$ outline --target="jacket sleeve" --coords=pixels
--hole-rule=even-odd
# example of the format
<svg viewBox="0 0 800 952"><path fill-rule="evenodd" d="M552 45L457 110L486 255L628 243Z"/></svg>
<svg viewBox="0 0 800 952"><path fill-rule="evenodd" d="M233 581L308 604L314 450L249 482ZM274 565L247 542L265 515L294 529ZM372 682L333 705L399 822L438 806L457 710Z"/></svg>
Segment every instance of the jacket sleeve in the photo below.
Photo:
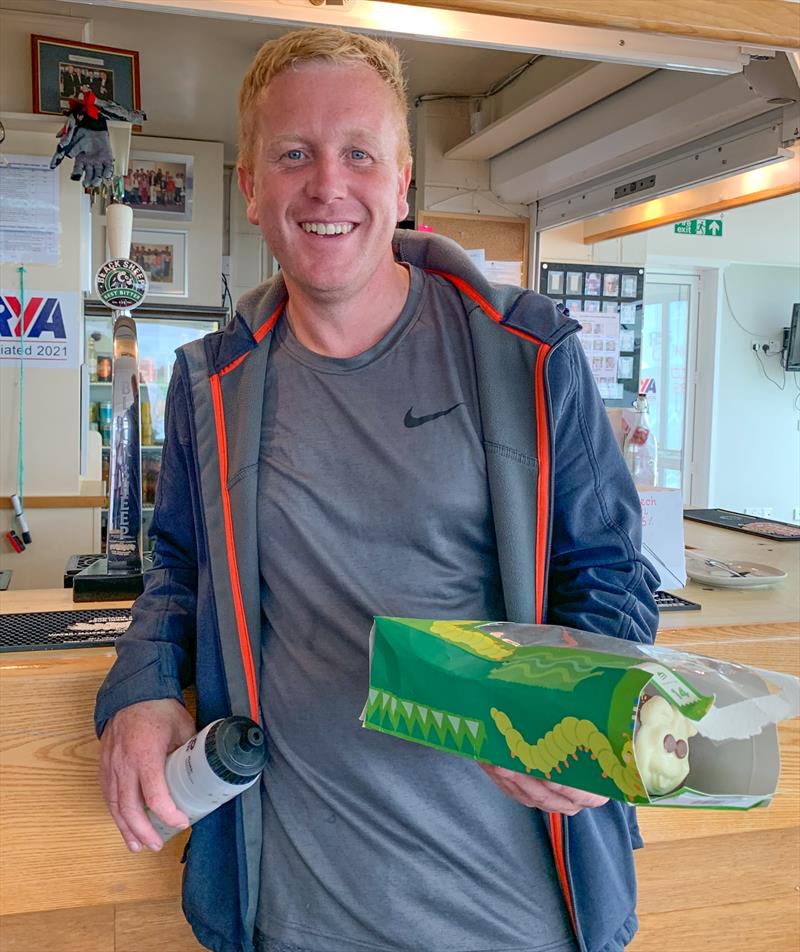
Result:
<svg viewBox="0 0 800 952"><path fill-rule="evenodd" d="M146 573L144 591L133 604L131 626L116 642L117 657L98 693L95 710L95 726L99 738L109 718L123 707L145 700L173 698L183 703L183 689L193 681L198 558L202 553L202 541L197 532L198 519L191 500L197 500L195 468L191 449L189 405L185 386L178 359L167 395L163 452L150 537L154 540L153 568Z"/></svg>
<svg viewBox="0 0 800 952"><path fill-rule="evenodd" d="M653 595L660 581L650 563L641 555L641 509L638 495L622 457L582 347L574 335L553 352L548 369L551 398L553 434L553 494L552 543L549 569L547 622L642 642L654 641L659 616Z"/></svg>

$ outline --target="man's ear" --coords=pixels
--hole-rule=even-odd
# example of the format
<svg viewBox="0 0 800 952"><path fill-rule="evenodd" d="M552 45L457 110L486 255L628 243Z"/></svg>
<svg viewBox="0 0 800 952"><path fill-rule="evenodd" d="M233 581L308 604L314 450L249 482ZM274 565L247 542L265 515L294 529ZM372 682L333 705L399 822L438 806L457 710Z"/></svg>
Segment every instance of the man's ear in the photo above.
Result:
<svg viewBox="0 0 800 952"><path fill-rule="evenodd" d="M412 161L410 158L406 164L398 170L398 189L397 222L404 220L409 215L409 206L407 198L408 189L409 189L412 171Z"/></svg>
<svg viewBox="0 0 800 952"><path fill-rule="evenodd" d="M258 225L259 221L254 182L252 173L244 166L240 164L237 167L237 174L239 187L246 203L246 210L248 221L254 225Z"/></svg>

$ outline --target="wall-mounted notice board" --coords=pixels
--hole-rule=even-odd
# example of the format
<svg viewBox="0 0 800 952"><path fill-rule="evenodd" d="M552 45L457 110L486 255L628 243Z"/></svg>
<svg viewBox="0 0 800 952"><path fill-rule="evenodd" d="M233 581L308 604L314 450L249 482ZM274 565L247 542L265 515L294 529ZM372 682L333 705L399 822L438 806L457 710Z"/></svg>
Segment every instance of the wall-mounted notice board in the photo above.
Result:
<svg viewBox="0 0 800 952"><path fill-rule="evenodd" d="M582 324L579 338L606 406L626 407L631 405L644 381L640 380L641 339L643 315L644 269L636 266L613 266L599 264L544 262L540 266L539 291L547 295Z"/></svg>
<svg viewBox="0 0 800 952"><path fill-rule="evenodd" d="M520 262L523 287L529 287L528 265L530 222L528 218L503 217L478 214L453 213L423 210L417 214L417 227L425 226L435 233L451 238L467 250L484 250L486 262Z"/></svg>

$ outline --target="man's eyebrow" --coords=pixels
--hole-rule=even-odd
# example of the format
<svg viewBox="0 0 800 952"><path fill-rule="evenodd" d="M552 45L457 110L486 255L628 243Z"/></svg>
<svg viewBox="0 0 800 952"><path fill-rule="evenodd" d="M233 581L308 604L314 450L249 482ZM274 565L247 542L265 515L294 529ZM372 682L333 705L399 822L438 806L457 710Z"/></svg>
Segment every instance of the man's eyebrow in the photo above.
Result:
<svg viewBox="0 0 800 952"><path fill-rule="evenodd" d="M348 131L344 138L354 145L361 142L374 148L384 148L383 141L384 137L367 128L355 128ZM304 144L310 141L307 137L299 133L281 133L265 140L265 144L269 147L274 147L286 144Z"/></svg>

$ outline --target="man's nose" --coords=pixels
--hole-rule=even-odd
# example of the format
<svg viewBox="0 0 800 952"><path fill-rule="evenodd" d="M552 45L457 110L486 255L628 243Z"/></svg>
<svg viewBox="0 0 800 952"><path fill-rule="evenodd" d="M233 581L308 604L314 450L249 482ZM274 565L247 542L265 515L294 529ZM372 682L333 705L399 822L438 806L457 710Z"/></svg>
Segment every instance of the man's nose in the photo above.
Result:
<svg viewBox="0 0 800 952"><path fill-rule="evenodd" d="M316 157L306 183L306 191L309 197L322 202L327 203L346 196L346 188L344 171L337 157L323 154Z"/></svg>

